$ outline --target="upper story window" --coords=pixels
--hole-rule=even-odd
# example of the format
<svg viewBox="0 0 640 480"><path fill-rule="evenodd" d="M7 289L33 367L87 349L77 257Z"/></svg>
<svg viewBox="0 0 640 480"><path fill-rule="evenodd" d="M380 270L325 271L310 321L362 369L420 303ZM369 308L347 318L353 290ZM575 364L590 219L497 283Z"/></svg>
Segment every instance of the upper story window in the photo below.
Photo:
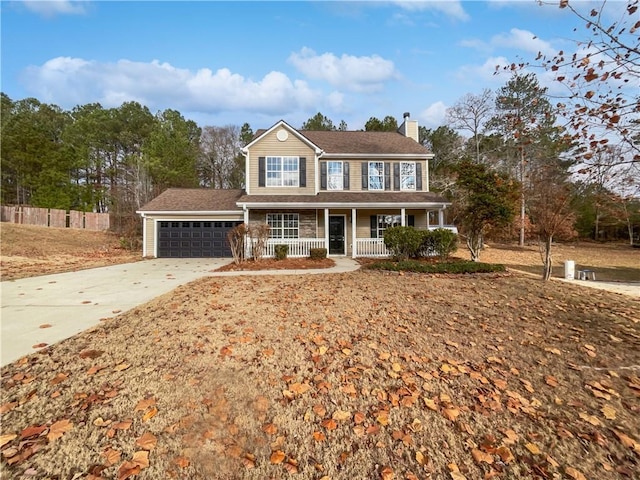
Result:
<svg viewBox="0 0 640 480"><path fill-rule="evenodd" d="M339 161L328 161L327 164L327 190L343 190L344 186L344 166L343 162Z"/></svg>
<svg viewBox="0 0 640 480"><path fill-rule="evenodd" d="M284 156L282 157L266 157L266 187L298 187L300 175L299 168L299 157Z"/></svg>
<svg viewBox="0 0 640 480"><path fill-rule="evenodd" d="M368 162L368 190L384 190L385 185L384 182L384 162Z"/></svg>
<svg viewBox="0 0 640 480"><path fill-rule="evenodd" d="M400 162L400 190L416 190L416 162Z"/></svg>

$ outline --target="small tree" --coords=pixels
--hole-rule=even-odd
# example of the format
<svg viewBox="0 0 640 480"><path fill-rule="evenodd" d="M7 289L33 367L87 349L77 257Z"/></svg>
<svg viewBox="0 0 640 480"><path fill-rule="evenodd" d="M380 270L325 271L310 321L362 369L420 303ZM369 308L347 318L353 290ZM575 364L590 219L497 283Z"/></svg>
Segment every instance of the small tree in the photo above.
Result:
<svg viewBox="0 0 640 480"><path fill-rule="evenodd" d="M248 229L248 233L251 239L252 249L252 257L255 262L262 259L267 241L269 237L270 227L267 223L257 223L249 225Z"/></svg>
<svg viewBox="0 0 640 480"><path fill-rule="evenodd" d="M498 227L506 225L513 220L515 209L515 205L519 197L519 185L504 174L499 174L488 169L486 165L463 161L456 168L457 176L456 189L457 195L454 206L458 213L458 219L466 238L466 243L471 255L471 260L475 262L479 261L481 245L486 230L491 227Z"/></svg>
<svg viewBox="0 0 640 480"><path fill-rule="evenodd" d="M243 223L230 230L227 234L227 238L229 242L235 264L239 264L245 261L246 255L245 242L248 231L247 225Z"/></svg>
<svg viewBox="0 0 640 480"><path fill-rule="evenodd" d="M384 233L384 241L385 245L391 252L394 258L400 260L405 260L411 257L416 257L421 247L423 238L421 232L412 227L404 226L397 226L386 229Z"/></svg>
<svg viewBox="0 0 640 480"><path fill-rule="evenodd" d="M429 232L429 236L431 237L434 251L443 262L445 260L457 249L458 235L451 231L443 228L439 228Z"/></svg>

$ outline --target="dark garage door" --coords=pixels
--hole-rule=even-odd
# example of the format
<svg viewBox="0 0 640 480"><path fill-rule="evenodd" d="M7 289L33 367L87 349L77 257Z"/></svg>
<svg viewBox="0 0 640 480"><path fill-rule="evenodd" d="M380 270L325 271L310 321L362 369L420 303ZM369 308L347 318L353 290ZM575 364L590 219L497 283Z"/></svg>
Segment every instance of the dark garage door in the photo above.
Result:
<svg viewBox="0 0 640 480"><path fill-rule="evenodd" d="M231 257L232 255L227 238L227 233L233 228L243 222L229 221L160 221L158 225L158 258L192 258L215 257Z"/></svg>

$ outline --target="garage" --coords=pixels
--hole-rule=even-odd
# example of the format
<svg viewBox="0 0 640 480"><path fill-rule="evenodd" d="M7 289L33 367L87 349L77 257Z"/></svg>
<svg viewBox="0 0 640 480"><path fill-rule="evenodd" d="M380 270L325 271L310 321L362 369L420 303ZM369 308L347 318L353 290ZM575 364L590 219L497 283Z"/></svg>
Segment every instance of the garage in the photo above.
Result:
<svg viewBox="0 0 640 480"><path fill-rule="evenodd" d="M238 221L208 221L159 221L157 235L158 240L157 253L158 258L208 258L212 257L219 258L231 257L232 253L227 238L228 232L236 226L242 223Z"/></svg>

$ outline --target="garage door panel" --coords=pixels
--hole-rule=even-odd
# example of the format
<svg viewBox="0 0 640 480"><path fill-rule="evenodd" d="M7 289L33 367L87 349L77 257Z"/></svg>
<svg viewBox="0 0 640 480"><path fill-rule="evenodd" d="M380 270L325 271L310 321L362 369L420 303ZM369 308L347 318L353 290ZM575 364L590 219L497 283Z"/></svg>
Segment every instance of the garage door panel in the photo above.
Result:
<svg viewBox="0 0 640 480"><path fill-rule="evenodd" d="M158 248L158 257L181 258L226 257L232 257L231 249L228 244L227 235L230 230L243 222L237 221L160 221L157 228Z"/></svg>

